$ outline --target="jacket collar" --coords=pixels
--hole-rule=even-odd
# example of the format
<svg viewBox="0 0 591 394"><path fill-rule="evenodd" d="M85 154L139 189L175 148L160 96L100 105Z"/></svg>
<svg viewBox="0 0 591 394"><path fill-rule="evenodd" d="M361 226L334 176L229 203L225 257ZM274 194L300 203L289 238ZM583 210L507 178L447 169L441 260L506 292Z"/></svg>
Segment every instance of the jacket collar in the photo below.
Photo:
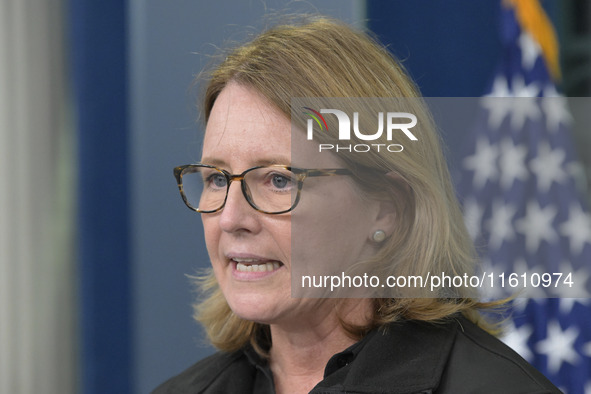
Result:
<svg viewBox="0 0 591 394"><path fill-rule="evenodd" d="M360 343L332 357L327 365L325 379L317 385L311 393L335 392L376 393L393 394L431 392L439 383L456 336L459 319L453 319L448 323L430 323L411 321L404 321L391 324L366 336Z"/></svg>

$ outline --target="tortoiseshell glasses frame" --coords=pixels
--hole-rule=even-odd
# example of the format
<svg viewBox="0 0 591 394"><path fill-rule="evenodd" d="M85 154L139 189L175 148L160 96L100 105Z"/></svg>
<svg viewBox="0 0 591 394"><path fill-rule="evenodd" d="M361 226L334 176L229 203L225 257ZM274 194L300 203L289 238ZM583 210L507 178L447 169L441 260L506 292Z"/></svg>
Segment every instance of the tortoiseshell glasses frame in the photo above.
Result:
<svg viewBox="0 0 591 394"><path fill-rule="evenodd" d="M280 214L292 211L297 205L300 199L303 183L306 178L345 175L353 175L350 170L341 168L323 169L305 169L282 165L255 166L246 170L240 174L232 174L225 170L208 164L197 163L180 166L174 168L174 175L176 179L181 196L184 202L190 209L199 213L213 213L221 211L225 206L230 186L232 181L240 181L242 193L250 206L259 212L267 214ZM289 171L291 180L296 182L296 189L290 191L290 207L273 210L260 208L255 202L252 195L251 190L245 179L248 174L261 169L266 169L282 171ZM189 174L201 173L210 169L215 176L219 176L223 175L225 178L225 185L214 185L220 189L225 188L225 194L223 200L219 198L215 208L207 209L200 209L197 204L192 203L185 193L185 189L183 183L183 177ZM278 174L270 174L274 176L284 177L284 175ZM203 176L199 174L200 179Z"/></svg>

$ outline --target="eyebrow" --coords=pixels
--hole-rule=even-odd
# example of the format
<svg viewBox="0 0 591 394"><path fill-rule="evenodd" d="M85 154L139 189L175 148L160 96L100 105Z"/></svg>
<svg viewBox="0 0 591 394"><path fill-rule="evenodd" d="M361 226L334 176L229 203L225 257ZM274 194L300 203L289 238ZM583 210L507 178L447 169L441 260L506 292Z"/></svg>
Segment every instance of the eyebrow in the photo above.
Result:
<svg viewBox="0 0 591 394"><path fill-rule="evenodd" d="M289 166L291 161L281 158L262 158L257 160L250 164L250 167L260 166L277 165L285 165ZM219 168L226 169L231 166L223 159L218 159L205 157L201 159L201 163L204 164L212 165Z"/></svg>

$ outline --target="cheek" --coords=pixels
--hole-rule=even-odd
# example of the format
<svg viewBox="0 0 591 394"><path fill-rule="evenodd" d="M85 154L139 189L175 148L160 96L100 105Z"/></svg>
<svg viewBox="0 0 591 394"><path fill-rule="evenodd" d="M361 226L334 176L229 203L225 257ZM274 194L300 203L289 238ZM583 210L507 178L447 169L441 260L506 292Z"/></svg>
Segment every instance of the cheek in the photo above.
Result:
<svg viewBox="0 0 591 394"><path fill-rule="evenodd" d="M211 259L215 258L217 255L218 246L221 232L218 224L215 218L202 215L202 221L204 232L204 237L208 253Z"/></svg>
<svg viewBox="0 0 591 394"><path fill-rule="evenodd" d="M317 222L308 226L303 223L294 227L292 242L294 255L306 255L310 256L325 255L336 255L350 252L359 249L364 245L366 240L358 226L359 222L355 220L350 220L340 217L334 217L321 222Z"/></svg>
<svg viewBox="0 0 591 394"><path fill-rule="evenodd" d="M226 294L226 275L222 261L223 257L220 254L219 250L221 231L217 222L214 218L210 217L205 218L203 214L203 220L204 238L208 255L213 272L224 294Z"/></svg>
<svg viewBox="0 0 591 394"><path fill-rule="evenodd" d="M291 221L288 223L281 223L280 225L270 228L270 233L274 239L273 243L277 244L277 249L281 252L280 260L289 267L291 265L292 243L292 225Z"/></svg>
<svg viewBox="0 0 591 394"><path fill-rule="evenodd" d="M364 208L364 202L353 193L346 200L342 194L331 199L320 199L308 210L301 210L299 214L294 212L292 241L293 249L292 253L295 272L307 275L344 271L349 266L365 257L371 226L371 215Z"/></svg>

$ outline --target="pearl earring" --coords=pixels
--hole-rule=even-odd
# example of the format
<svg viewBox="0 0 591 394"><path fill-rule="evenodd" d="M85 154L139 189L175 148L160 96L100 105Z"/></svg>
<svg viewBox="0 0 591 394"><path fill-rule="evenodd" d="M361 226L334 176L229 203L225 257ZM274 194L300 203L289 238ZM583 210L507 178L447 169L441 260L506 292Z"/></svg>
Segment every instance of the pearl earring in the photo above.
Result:
<svg viewBox="0 0 591 394"><path fill-rule="evenodd" d="M386 237L386 233L382 230L377 230L373 233L372 238L372 240L377 243L380 243L384 241Z"/></svg>

